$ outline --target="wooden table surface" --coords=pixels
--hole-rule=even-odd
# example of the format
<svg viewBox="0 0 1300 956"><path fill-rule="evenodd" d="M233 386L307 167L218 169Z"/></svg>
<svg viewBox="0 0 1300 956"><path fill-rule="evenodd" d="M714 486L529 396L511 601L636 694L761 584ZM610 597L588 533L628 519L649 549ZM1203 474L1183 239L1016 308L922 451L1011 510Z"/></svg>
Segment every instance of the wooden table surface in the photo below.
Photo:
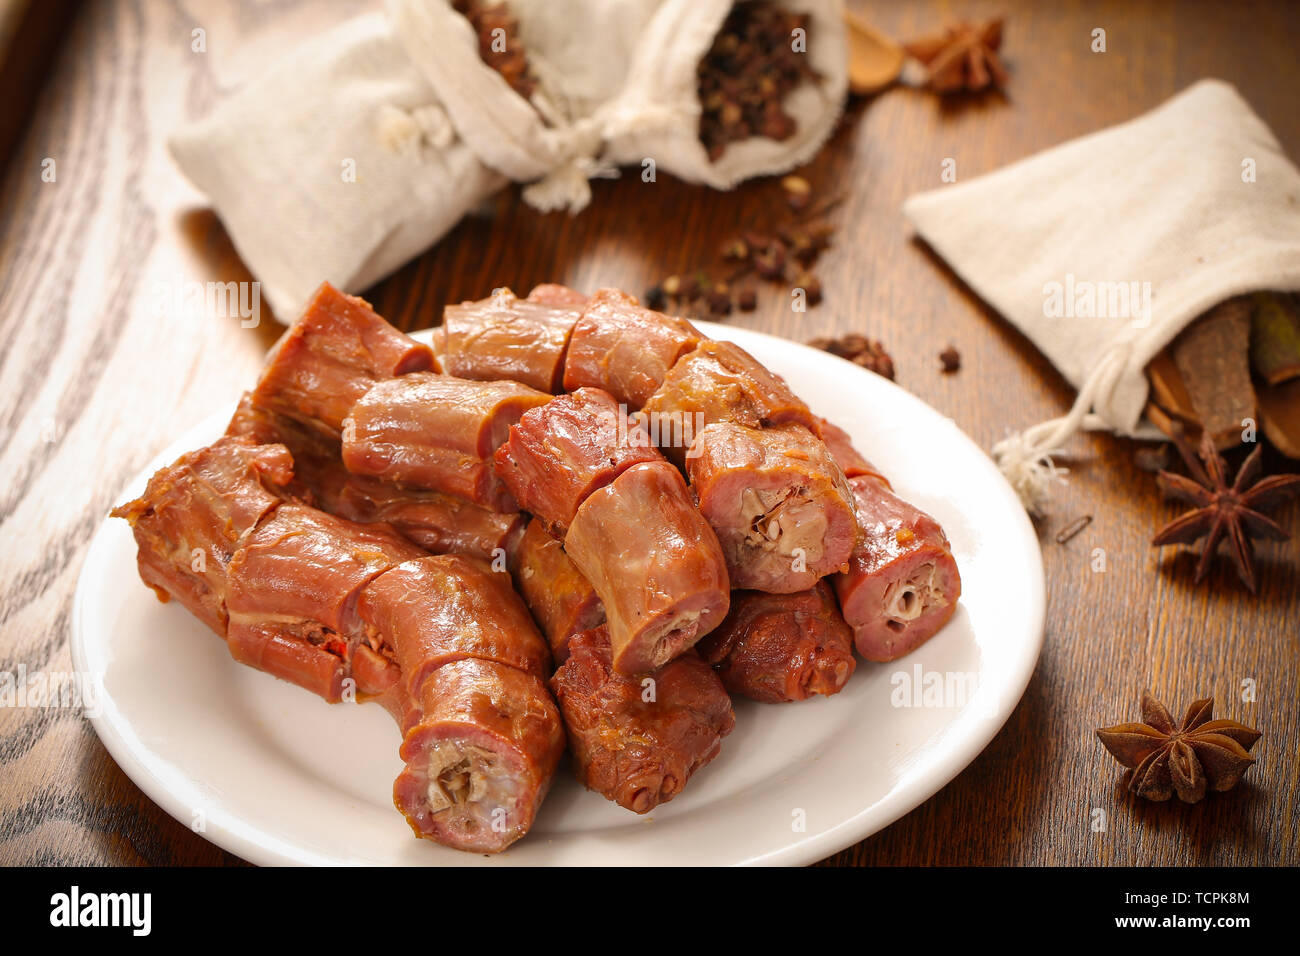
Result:
<svg viewBox="0 0 1300 956"><path fill-rule="evenodd" d="M201 4L103 0L86 4L72 21L29 124L2 175L0 211L0 671L67 671L70 603L88 541L128 479L165 445L251 383L277 328L270 320L249 331L230 319L158 318L151 300L159 282L249 279L222 228L166 156L164 137L252 76L289 44L370 4L300 2ZM1175 513L1134 462L1135 442L1094 434L1071 441L1071 474L1040 526L1049 597L1045 647L1027 692L1002 732L958 778L913 813L830 861L842 864L1299 864L1300 563L1295 542L1264 549L1259 596L1249 596L1223 561L1201 587L1192 584L1192 555L1149 547L1152 531ZM780 290L763 290L758 310L731 322L799 340L857 330L882 340L895 357L898 382L952 418L981 445L1067 409L1072 391L1041 356L911 237L899 210L905 196L940 185L940 161L953 156L962 179L1138 114L1204 76L1233 82L1295 157L1300 157L1300 111L1296 110L1300 9L1295 4L1210 3L1003 3L994 8L934 2L856 4L883 31L903 38L925 32L954 13L1007 12L1005 52L1014 74L1008 93L947 101L904 87L853 105L841 130L806 173L821 195L843 192L834 247L818 266L826 301L800 316ZM511 189L486 216L464 222L437 247L367 293L381 313L409 329L434 323L443 303L546 280L641 290L666 274L714 264L719 243L742 226L771 224L775 185L759 181L728 194L630 175L595 185L593 206L578 218L533 213ZM208 864L237 861L165 814L123 774L76 711L0 708L0 863ZM1263 730L1257 763L1236 790L1193 806L1137 804L1123 792L1121 771L1091 734L1097 726L1134 718L1145 686L1179 712L1193 696L1215 694L1221 712ZM960 372L942 375L935 355L950 342L963 354ZM1083 514L1093 523L1065 546L1053 540L1059 528ZM1094 27L1107 29L1108 53L1088 51ZM193 28L206 29L207 53L191 52ZM1094 547L1106 550L1106 572L1089 569ZM1300 507L1281 518L1290 532L1300 532ZM46 158L56 161L54 183L40 176ZM1254 702L1240 700L1244 681L1258 687ZM1090 826L1104 809L1105 831Z"/></svg>

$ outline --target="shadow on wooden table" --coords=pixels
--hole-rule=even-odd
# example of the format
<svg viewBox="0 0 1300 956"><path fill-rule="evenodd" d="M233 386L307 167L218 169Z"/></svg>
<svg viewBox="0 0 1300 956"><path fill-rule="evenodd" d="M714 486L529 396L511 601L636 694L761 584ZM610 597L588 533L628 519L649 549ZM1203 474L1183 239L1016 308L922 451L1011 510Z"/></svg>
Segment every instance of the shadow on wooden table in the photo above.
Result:
<svg viewBox="0 0 1300 956"><path fill-rule="evenodd" d="M256 280L238 254L228 233L212 208L201 207L185 210L177 216L178 231L190 253L199 261L202 281L231 282L242 283ZM264 347L269 349L283 330L278 322L291 321L293 317L276 316L268 303L260 306L271 314L276 321L259 323L253 333L259 337Z"/></svg>

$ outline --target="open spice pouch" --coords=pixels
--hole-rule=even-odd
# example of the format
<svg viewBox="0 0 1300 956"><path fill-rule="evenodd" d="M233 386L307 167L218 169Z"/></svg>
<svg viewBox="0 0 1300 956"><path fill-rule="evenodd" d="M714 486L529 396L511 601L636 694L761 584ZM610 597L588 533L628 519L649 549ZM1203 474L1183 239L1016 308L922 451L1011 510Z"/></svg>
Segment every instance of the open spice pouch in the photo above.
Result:
<svg viewBox="0 0 1300 956"><path fill-rule="evenodd" d="M978 178L910 197L902 209L919 234L977 294L1027 335L1080 392L1067 415L1028 428L999 442L992 451L1028 508L1039 512L1059 471L1051 459L1078 429L1106 429L1123 436L1164 438L1142 417L1148 394L1145 366L1198 316L1225 300L1248 292L1300 290L1300 170L1284 155L1274 135L1231 85L1203 79L1138 119L1060 145Z"/></svg>
<svg viewBox="0 0 1300 956"><path fill-rule="evenodd" d="M780 141L757 136L734 143L712 162L699 138L698 67L734 4L732 0L509 0L536 89L527 101L480 56L478 34L448 0L388 0L385 13L356 18L300 46L206 117L178 132L168 143L180 168L207 196L267 298L280 316L292 314L323 279L351 291L367 287L428 247L508 180L525 183L524 199L538 209L580 211L591 199L589 179L631 164L723 189L755 176L780 173L810 158L834 129L848 86L841 0L780 0L782 8L810 16L804 44L819 81L804 83L789 95L784 108L798 120L794 135Z"/></svg>

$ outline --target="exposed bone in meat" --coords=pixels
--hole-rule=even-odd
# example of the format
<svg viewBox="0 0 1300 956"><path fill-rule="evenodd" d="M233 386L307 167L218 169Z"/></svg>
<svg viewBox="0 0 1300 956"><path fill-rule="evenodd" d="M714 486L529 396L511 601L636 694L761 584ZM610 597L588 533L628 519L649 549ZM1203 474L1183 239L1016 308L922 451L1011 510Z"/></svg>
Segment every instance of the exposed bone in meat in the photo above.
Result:
<svg viewBox="0 0 1300 956"><path fill-rule="evenodd" d="M934 519L892 493L882 480L866 475L850 479L863 538L852 555L848 572L834 577L834 585L845 619L853 629L856 650L870 661L889 661L905 655L931 637L951 618L961 592L960 576L944 532Z"/></svg>
<svg viewBox="0 0 1300 956"><path fill-rule="evenodd" d="M714 532L693 505L681 475L670 463L662 461L633 465L607 486L592 493L582 504L565 537L565 551L591 584L605 607L615 668L626 675L654 670L674 658L723 621L728 607L729 585L725 558Z"/></svg>
<svg viewBox="0 0 1300 956"><path fill-rule="evenodd" d="M392 327L362 299L343 294L328 283L320 285L302 314L286 331L273 350L251 399L255 405L281 414L337 438L343 422L351 408L375 382L414 371L437 370L431 350Z"/></svg>
<svg viewBox="0 0 1300 956"><path fill-rule="evenodd" d="M138 573L163 601L174 597L219 635L226 637L227 568L243 536L280 503L277 488L291 483L294 463L283 445L260 445L248 438L227 438L185 455L152 475L142 496L111 511L131 524L137 545Z"/></svg>
<svg viewBox="0 0 1300 956"><path fill-rule="evenodd" d="M445 372L460 378L485 381L512 380L548 393L561 392L565 357L571 333L580 316L585 297L562 286L546 285L535 288L527 299L520 299L506 288L484 300L446 306L442 326L434 331L434 347Z"/></svg>
<svg viewBox="0 0 1300 956"><path fill-rule="evenodd" d="M639 409L660 386L678 359L695 347L704 336L687 320L643 308L636 299L618 290L601 289L591 297L580 319L574 327L564 370L564 389L571 391L584 387L599 387L632 410Z"/></svg>
<svg viewBox="0 0 1300 956"><path fill-rule="evenodd" d="M405 486L457 495L481 506L504 512L517 512L518 506L494 473L491 456L506 439L510 428L526 410L546 404L552 396L517 383L468 381L434 373L414 373L374 385L351 409L342 428L342 461L353 474L382 478Z"/></svg>
<svg viewBox="0 0 1300 956"><path fill-rule="evenodd" d="M404 722L405 736L399 753L406 765L394 783L394 801L416 834L462 850L497 853L529 832L566 744L559 713L542 680L530 673L494 661L469 658L448 663L431 672L414 698L416 708Z"/></svg>
<svg viewBox="0 0 1300 956"><path fill-rule="evenodd" d="M697 437L686 466L699 509L717 534L725 555L732 586L787 594L808 589L828 573L845 570L858 533L848 484L821 440L799 424L760 429L720 422L706 426Z"/></svg>
<svg viewBox="0 0 1300 956"><path fill-rule="evenodd" d="M855 670L852 632L843 619L829 585L821 580L813 589L790 594L772 594L756 591L732 591L730 612L722 624L695 646L701 657L716 668L728 692L771 703L803 700L816 694L831 695L841 691Z"/></svg>
<svg viewBox="0 0 1300 956"><path fill-rule="evenodd" d="M639 462L662 461L662 456L651 444L649 436L626 416L609 394L597 388L584 388L524 412L495 456L496 472L522 509L538 517L552 534L563 535L583 501L593 492L612 481L627 468Z"/></svg>
<svg viewBox="0 0 1300 956"><path fill-rule="evenodd" d="M543 683L552 661L547 647L505 572L493 572L485 562L450 554L407 561L373 579L361 592L357 610L369 642L389 649L401 670L400 684L384 702L399 721L404 737L400 753L406 765L394 784L394 801L417 834L463 850L498 852L529 831L565 745L559 715Z"/></svg>
<svg viewBox="0 0 1300 956"><path fill-rule="evenodd" d="M688 651L644 679L625 677L612 667L609 637L604 627L573 636L569 656L550 681L564 718L577 776L588 788L637 813L645 813L680 793L692 775L718 755L722 740L734 728L734 712L730 700L717 675L694 651Z"/></svg>
<svg viewBox="0 0 1300 956"><path fill-rule="evenodd" d="M604 608L590 583L564 552L562 542L547 533L540 521L533 519L528 525L516 549L513 572L517 588L549 642L555 662L562 663L568 654L568 641L573 635L598 626L605 620Z"/></svg>

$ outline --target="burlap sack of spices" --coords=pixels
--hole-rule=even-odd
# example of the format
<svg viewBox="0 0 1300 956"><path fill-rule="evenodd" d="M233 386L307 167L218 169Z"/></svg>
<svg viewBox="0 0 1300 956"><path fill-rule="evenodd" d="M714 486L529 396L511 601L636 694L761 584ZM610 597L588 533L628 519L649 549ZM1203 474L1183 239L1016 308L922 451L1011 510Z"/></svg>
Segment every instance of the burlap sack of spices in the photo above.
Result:
<svg viewBox="0 0 1300 956"><path fill-rule="evenodd" d="M1300 290L1300 171L1283 153L1275 137L1231 85L1205 79L1130 122L1060 145L987 175L909 198L903 211L917 231L980 296L1030 338L1080 392L1068 414L1013 434L993 447L995 457L1031 511L1042 509L1048 488L1062 471L1051 460L1078 429L1107 429L1124 436L1164 437L1141 418L1149 393L1145 365L1199 315L1235 295L1265 290Z"/></svg>
<svg viewBox="0 0 1300 956"><path fill-rule="evenodd" d="M518 35L488 38L523 45L529 82L513 84L480 53L480 34L449 0L388 0L385 13L355 19L289 53L272 71L172 138L169 146L182 170L207 196L279 316L292 315L323 278L352 291L377 281L429 246L508 179L526 184L523 198L538 209L580 211L591 199L589 180L633 163L648 182L665 173L724 189L752 176L782 172L811 157L835 127L848 84L841 0L780 0L781 7L810 16L801 43L818 78L795 89L784 103L798 127L783 140L751 136L711 159L701 142L697 68L734 5L733 0L508 0Z"/></svg>

